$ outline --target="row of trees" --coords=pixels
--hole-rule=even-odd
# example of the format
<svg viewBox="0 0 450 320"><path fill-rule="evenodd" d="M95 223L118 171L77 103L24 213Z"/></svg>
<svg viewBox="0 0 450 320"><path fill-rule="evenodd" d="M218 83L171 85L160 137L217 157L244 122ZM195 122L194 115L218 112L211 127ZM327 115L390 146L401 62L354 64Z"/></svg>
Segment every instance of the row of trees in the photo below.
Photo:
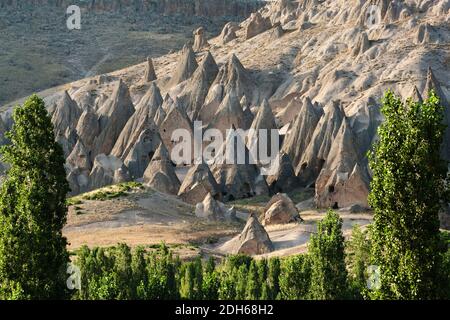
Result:
<svg viewBox="0 0 450 320"><path fill-rule="evenodd" d="M370 268L371 256L370 236L372 232L355 226L352 238L345 243L341 229L342 222L337 213L330 210L319 225L319 231L311 240L308 253L284 258L276 258L255 260L248 256L240 255L229 256L217 265L213 257L203 261L199 258L188 262L182 262L173 256L169 249L163 243L158 250L149 250L139 247L132 251L127 245L121 244L115 247L90 249L82 246L77 255L76 264L81 268L81 290L73 296L77 299L153 299L228 300L271 300L275 299L290 300L315 299L320 300L365 299L376 298L382 291L381 279L377 278L377 273L372 273ZM450 250L442 256L444 262L441 270L434 279L435 283L446 284L439 293L433 292L433 297L450 299ZM370 286L371 276L374 283Z"/></svg>
<svg viewBox="0 0 450 320"><path fill-rule="evenodd" d="M383 100L382 112L386 119L378 130L379 138L370 157L370 164L373 174L369 202L374 210L374 222L369 232L356 229L346 247L342 232L342 221L337 213L330 211L318 225L318 233L311 238L308 253L281 260L276 259L256 261L244 256L231 257L217 266L211 261L204 263L199 260L182 264L164 245L158 252L148 253L142 247L132 251L125 245L107 249L81 249L76 260L82 271L82 283L78 298L89 299L204 299L333 299L356 298L389 299L429 299L449 297L450 269L448 245L443 243L439 229L438 211L449 202L447 163L439 157L445 129L443 125L444 110L434 92L430 92L428 99L421 103L410 100L405 104L389 91ZM14 126L7 136L11 143L0 150L3 161L9 164L10 168L0 190L0 299L60 299L70 297L66 285L66 269L69 257L62 231L67 216L66 195L69 189L65 176L63 149L55 142L54 131L43 101L33 95L23 106L14 109ZM375 285L367 289L368 271L371 265L376 271Z"/></svg>

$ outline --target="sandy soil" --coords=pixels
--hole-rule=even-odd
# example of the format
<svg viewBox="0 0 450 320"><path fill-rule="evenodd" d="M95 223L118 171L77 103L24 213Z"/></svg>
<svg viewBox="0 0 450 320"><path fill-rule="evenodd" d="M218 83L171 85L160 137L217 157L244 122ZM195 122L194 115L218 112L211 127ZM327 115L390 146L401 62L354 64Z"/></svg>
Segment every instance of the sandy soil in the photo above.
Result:
<svg viewBox="0 0 450 320"><path fill-rule="evenodd" d="M266 229L273 243L275 250L269 254L256 256L255 258L282 257L306 252L308 243L312 234L316 233L317 222L322 219L325 213L317 210L310 210L302 213L303 222L293 224L269 226ZM343 233L346 238L350 237L352 228L356 224L364 227L372 222L372 215L368 213L360 214L355 214L344 211L339 213L343 221ZM239 236L222 239L219 243L212 245L206 245L202 248L209 252L214 252L223 255L231 254L236 242Z"/></svg>
<svg viewBox="0 0 450 320"><path fill-rule="evenodd" d="M76 249L83 245L94 246L109 246L124 242L132 246L158 244L163 241L168 244L199 244L210 241L214 241L222 237L237 234L241 228L241 224L219 223L203 221L193 215L194 208L175 197L148 191L131 194L127 197L103 201L96 201L84 200L82 204L71 206L69 210L68 222L63 232L70 244L70 249Z"/></svg>

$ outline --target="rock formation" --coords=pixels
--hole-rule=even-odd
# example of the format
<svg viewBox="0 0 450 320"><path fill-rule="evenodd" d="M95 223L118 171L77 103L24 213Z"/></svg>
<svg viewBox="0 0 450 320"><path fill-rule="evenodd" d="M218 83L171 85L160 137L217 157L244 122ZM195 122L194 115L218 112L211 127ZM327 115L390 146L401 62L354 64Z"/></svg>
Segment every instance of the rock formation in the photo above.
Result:
<svg viewBox="0 0 450 320"><path fill-rule="evenodd" d="M223 220L225 219L225 214L226 214L224 206L217 201L210 193L207 193L202 202L197 203L195 211L195 215L199 218L207 219L212 221Z"/></svg>
<svg viewBox="0 0 450 320"><path fill-rule="evenodd" d="M215 199L221 199L221 190L209 168L207 164L203 162L204 163L197 164L191 167L185 177L178 193L178 195L182 200L186 202L194 205L202 201L208 194Z"/></svg>
<svg viewBox="0 0 450 320"><path fill-rule="evenodd" d="M181 141L174 141L172 137L175 131L180 130L185 130L189 137L182 137L182 140L189 138L192 142L192 146L191 150L193 150L193 125L191 121L182 106L176 103L175 105L168 113L165 118L161 123L159 131L163 142L171 155L173 148ZM193 154L188 158L193 159ZM182 163L176 163L180 165Z"/></svg>
<svg viewBox="0 0 450 320"><path fill-rule="evenodd" d="M247 40L271 28L271 24L270 19L266 18L263 18L261 14L258 12L254 13L253 12L251 16L250 16L248 24L245 31L246 37Z"/></svg>
<svg viewBox="0 0 450 320"><path fill-rule="evenodd" d="M315 200L318 207L328 207L339 208L346 207L357 204L365 208L368 208L367 198L369 191L369 180L364 168L362 167L358 152L355 146L355 139L347 120L344 119L338 133L335 138L323 168L316 182L316 193Z"/></svg>
<svg viewBox="0 0 450 320"><path fill-rule="evenodd" d="M315 188L317 205L323 207L335 206L340 207L363 206L369 180L365 155L377 137L377 128L383 119L380 109L380 99L386 90L391 89L406 99L411 96L418 101L427 97L429 89L434 88L446 110L445 124L450 125L449 101L450 67L445 58L446 44L450 42L448 0L428 1L362 1L351 7L347 1L300 1L280 0L267 3L266 7L239 25L228 23L220 36L208 40L210 45L206 53L201 32L197 32L196 54L187 45L180 54L170 53L154 60L159 72L157 80L151 61L108 74L79 80L64 87L67 92L57 88L39 93L43 97L53 118L58 139L65 148L67 177L75 193L118 181L143 178L157 189L184 197L192 203L203 201L206 190L215 196L211 172L225 201L265 194L288 191L299 186ZM171 154L178 142L171 135L177 129L185 129L192 135L192 121L202 120L202 130L218 128L225 137L227 129L271 128L279 130L282 149L279 155L279 168L269 176L263 176L261 163L255 163L244 143L241 153L227 154L227 143L212 147L215 157L204 180L196 178L198 171L207 172L206 168L193 168L181 191L174 167L168 154L163 161L154 156L156 147L162 142ZM1 135L12 125L11 107L1 108L0 145L5 142ZM367 25L367 9L373 4L380 6L381 18L377 26ZM447 130L443 146L443 156L450 161L450 130ZM228 155L234 160L230 163L214 161ZM237 150L238 142L233 137L230 150ZM233 162L239 154L244 160L243 165ZM177 166L187 165L191 159L183 159ZM425 78L425 69L430 66L433 70ZM210 7L218 7L216 0ZM212 189L203 188L203 182Z"/></svg>
<svg viewBox="0 0 450 320"><path fill-rule="evenodd" d="M94 155L103 154L109 154L113 148L116 141L121 133L129 118L131 117L135 110L127 87L120 79L112 95L104 105L98 110L100 127L100 133L96 138L94 142Z"/></svg>
<svg viewBox="0 0 450 320"><path fill-rule="evenodd" d="M292 200L285 194L279 193L273 196L266 206L264 210L264 215L262 223L265 226L270 225L281 224L285 224L298 221L302 221L296 207Z"/></svg>
<svg viewBox="0 0 450 320"><path fill-rule="evenodd" d="M237 38L236 31L239 30L239 26L236 23L232 22L228 22L224 27L220 35L221 43L224 45L233 40Z"/></svg>
<svg viewBox="0 0 450 320"><path fill-rule="evenodd" d="M333 102L325 107L325 113L318 122L310 141L303 154L301 159L296 168L296 173L299 177L302 183L306 185L313 183L316 179L322 169L325 162L328 157L329 151L338 132L344 117L340 104L337 102Z"/></svg>
<svg viewBox="0 0 450 320"><path fill-rule="evenodd" d="M209 88L216 77L219 70L217 65L213 57L209 51L202 60L193 75L191 80L184 89L178 98L185 104L188 116L193 120L199 117L200 110L202 107L208 94Z"/></svg>
<svg viewBox="0 0 450 320"><path fill-rule="evenodd" d="M175 168L173 164L170 159L169 154L166 148L162 142L154 155L151 160L147 168L144 173L144 183L149 186L158 191L169 194L177 195L180 187L180 182L175 172Z"/></svg>
<svg viewBox="0 0 450 320"><path fill-rule="evenodd" d="M320 117L317 111L316 111L309 98L305 98L293 125L287 135L281 151L287 154L290 158L295 169L298 166L301 159L304 155L313 135Z"/></svg>
<svg viewBox="0 0 450 320"><path fill-rule="evenodd" d="M144 81L146 82L150 82L156 80L157 78L154 67L152 59L149 56L145 65Z"/></svg>
<svg viewBox="0 0 450 320"><path fill-rule="evenodd" d="M177 66L174 72L170 81L170 85L171 87L175 86L184 81L190 78L198 66L196 59L195 54L192 47L185 45L181 51Z"/></svg>
<svg viewBox="0 0 450 320"><path fill-rule="evenodd" d="M222 191L224 201L231 201L237 199L246 198L262 194L268 194L268 189L267 184L259 169L250 159L250 154L244 143L242 137L234 131L233 126L221 148L217 152L211 170Z"/></svg>
<svg viewBox="0 0 450 320"><path fill-rule="evenodd" d="M89 190L94 190L106 186L119 183L126 182L131 180L127 169L121 160L111 155L107 156L102 153L95 158L93 167L89 177Z"/></svg>
<svg viewBox="0 0 450 320"><path fill-rule="evenodd" d="M246 70L239 60L236 55L232 54L228 61L220 70L209 92L208 96L212 96L215 92L217 84L223 86L222 96L231 91L235 92L239 100L245 95L249 103L253 105L259 104L259 93L254 80L248 70Z"/></svg>
<svg viewBox="0 0 450 320"><path fill-rule="evenodd" d="M224 138L227 134L227 130L234 126L235 128L246 130L244 119L244 114L236 94L233 90L225 96L209 126L209 128L214 128L220 130Z"/></svg>
<svg viewBox="0 0 450 320"><path fill-rule="evenodd" d="M197 52L201 51L209 46L208 42L204 33L205 31L203 27L199 27L193 31L194 39L193 51Z"/></svg>
<svg viewBox="0 0 450 320"><path fill-rule="evenodd" d="M279 156L279 162L278 169L275 174L267 176L266 181L268 185L270 193L288 192L292 191L300 186L300 182L298 178L295 174L294 168L291 161L290 157L285 153L281 152Z"/></svg>
<svg viewBox="0 0 450 320"><path fill-rule="evenodd" d="M255 214L251 214L248 219L246 224L242 232L239 237L238 241L235 246L234 253L237 254L256 255L270 253L274 248L269 236L264 228L260 223Z"/></svg>
<svg viewBox="0 0 450 320"><path fill-rule="evenodd" d="M260 159L261 153L265 153L262 157L271 157L272 153L277 154L279 150L274 150L275 146L272 147L272 130L278 131L277 125L275 119L268 101L264 98L263 102L259 108L255 118L250 128L250 132L248 136L247 144L250 150L252 150L255 154L257 159ZM264 147L265 150L260 150L260 146L266 144ZM275 134L273 139L279 139ZM266 130L266 134L265 132L260 130Z"/></svg>
<svg viewBox="0 0 450 320"><path fill-rule="evenodd" d="M56 139L63 147L64 152L67 157L72 150L76 141L76 137L75 131L77 123L81 114L81 111L77 104L70 96L67 91L64 91L62 96L56 105L54 112L52 116L52 121L54 128Z"/></svg>

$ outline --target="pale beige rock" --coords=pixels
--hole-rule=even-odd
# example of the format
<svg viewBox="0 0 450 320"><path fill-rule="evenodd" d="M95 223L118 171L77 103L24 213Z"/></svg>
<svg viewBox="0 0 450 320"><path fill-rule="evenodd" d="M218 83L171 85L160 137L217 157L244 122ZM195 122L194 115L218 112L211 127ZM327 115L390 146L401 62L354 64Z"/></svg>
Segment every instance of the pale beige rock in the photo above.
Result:
<svg viewBox="0 0 450 320"><path fill-rule="evenodd" d="M94 190L106 186L126 182L131 180L127 169L121 160L111 155L108 156L103 154L100 154L95 158L92 170L89 176L89 190Z"/></svg>
<svg viewBox="0 0 450 320"><path fill-rule="evenodd" d="M369 191L369 181L368 176L361 164L356 146L355 138L349 126L348 121L344 119L337 135L334 140L328 156L323 168L316 182L316 190L315 201L317 206L323 208L333 207L334 208L342 208L357 204L365 208L369 207L367 199Z"/></svg>
<svg viewBox="0 0 450 320"><path fill-rule="evenodd" d="M221 199L221 190L209 168L206 163L200 163L202 164L197 164L191 167L185 177L178 193L178 195L182 200L186 202L194 205L202 201L208 194L217 199Z"/></svg>
<svg viewBox="0 0 450 320"><path fill-rule="evenodd" d="M178 98L185 106L188 116L192 119L197 119L207 96L210 87L217 75L219 70L217 65L213 57L209 51L207 53L200 63L199 66L193 74L191 79Z"/></svg>
<svg viewBox="0 0 450 320"><path fill-rule="evenodd" d="M190 136L191 142L191 150L193 150L193 144L194 138L193 131L193 125L191 121L182 106L175 103L175 105L169 112L161 124L159 129L160 135L165 146L171 154L173 149L178 143L178 141L173 141L172 136L175 131L180 129L184 129ZM191 154L190 158L193 159L193 154Z"/></svg>
<svg viewBox="0 0 450 320"><path fill-rule="evenodd" d="M237 130L238 129L246 130L244 118L245 118L244 113L242 109L237 96L235 92L231 90L225 97L220 105L209 126L207 127L210 129L218 129L222 134L225 138L227 134L227 130L234 126Z"/></svg>
<svg viewBox="0 0 450 320"><path fill-rule="evenodd" d="M100 154L110 154L117 140L126 124L135 111L128 88L120 79L112 95L104 105L98 110L101 133L96 138L94 142L94 149L93 154L97 155Z"/></svg>
<svg viewBox="0 0 450 320"><path fill-rule="evenodd" d="M289 155L281 152L279 156L279 164L278 169L275 174L267 176L266 181L271 192L271 193L288 192L292 191L300 186L300 182L295 173L294 168L290 159Z"/></svg>
<svg viewBox="0 0 450 320"><path fill-rule="evenodd" d="M251 214L248 219L246 224L235 246L234 253L236 254L257 255L261 254L270 253L273 249L273 245L265 229L260 223L255 214Z"/></svg>
<svg viewBox="0 0 450 320"><path fill-rule="evenodd" d="M209 44L207 40L205 35L205 31L203 27L199 27L193 31L194 38L194 42L193 49L195 52L201 51L206 48L209 47Z"/></svg>
<svg viewBox="0 0 450 320"><path fill-rule="evenodd" d="M144 173L144 183L154 189L163 193L177 195L180 187L180 182L175 172L175 168L173 164L170 160L169 154L166 148L162 142L153 157Z"/></svg>
<svg viewBox="0 0 450 320"><path fill-rule="evenodd" d="M287 195L288 194L279 193L274 196L271 199L267 204L264 210L264 217L262 223L264 226L271 225L280 224L284 224L301 221L298 211L293 202Z"/></svg>
<svg viewBox="0 0 450 320"><path fill-rule="evenodd" d="M307 185L313 183L320 173L331 149L334 140L339 131L344 115L340 105L338 102L333 102L325 107L325 113L321 118L318 123L307 147L303 153L301 159L296 168L296 173L303 184Z"/></svg>
<svg viewBox="0 0 450 320"><path fill-rule="evenodd" d="M148 57L146 62L145 65L144 82L151 82L155 80L157 80L157 78L154 67L153 62L153 60L149 57Z"/></svg>
<svg viewBox="0 0 450 320"><path fill-rule="evenodd" d="M239 27L236 23L232 22L228 22L224 27L220 35L221 43L224 45L233 40L237 38L236 31L240 30L239 29Z"/></svg>
<svg viewBox="0 0 450 320"><path fill-rule="evenodd" d="M192 47L185 45L181 51L177 66L171 78L169 86L173 87L190 78L198 66L196 59L195 54Z"/></svg>
<svg viewBox="0 0 450 320"><path fill-rule="evenodd" d="M290 130L286 136L282 149L283 152L287 154L290 158L295 169L299 164L301 159L304 155L309 144L312 138L318 122L319 122L320 117L314 106L312 104L310 99L306 98L303 102L298 114Z"/></svg>
<svg viewBox="0 0 450 320"><path fill-rule="evenodd" d="M211 170L217 182L221 188L224 201L231 201L237 199L245 198L268 193L268 189L267 184L259 169L256 165L251 163L249 151L240 135L237 136L230 131L225 141L219 150L217 150L214 162L211 166Z"/></svg>
<svg viewBox="0 0 450 320"><path fill-rule="evenodd" d="M250 20L247 26L245 31L246 37L247 40L271 28L271 24L270 19L266 18L263 18L261 14L258 12L254 13L253 13L249 19Z"/></svg>

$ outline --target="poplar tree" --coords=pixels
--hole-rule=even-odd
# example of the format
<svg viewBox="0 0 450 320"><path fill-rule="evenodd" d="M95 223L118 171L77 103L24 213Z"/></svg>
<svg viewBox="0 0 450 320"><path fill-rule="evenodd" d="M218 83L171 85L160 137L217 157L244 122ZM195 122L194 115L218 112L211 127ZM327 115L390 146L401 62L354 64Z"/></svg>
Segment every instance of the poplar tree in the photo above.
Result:
<svg viewBox="0 0 450 320"><path fill-rule="evenodd" d="M324 218L318 224L318 233L312 236L309 246L309 253L311 260L312 271L311 275L310 298L321 300L335 300L344 299L348 297L347 271L345 262L344 239L342 232L342 220L335 211L329 210Z"/></svg>
<svg viewBox="0 0 450 320"><path fill-rule="evenodd" d="M66 198L69 188L64 167L65 160L61 146L55 142L53 126L42 99L33 94L22 106L15 109L13 115L14 124L7 136L10 142L0 150L4 162L9 164L10 168L0 190L0 299L57 299L66 297L66 287L68 255L66 249L67 241L62 235L62 229L66 222L67 211Z"/></svg>
<svg viewBox="0 0 450 320"><path fill-rule="evenodd" d="M445 181L447 170L447 164L441 157L440 152L445 130L443 123L444 109L434 91L429 92L429 98L422 103L409 100L405 104L389 90L384 97L381 110L386 120L378 129L379 140L370 156L370 166L373 172L369 202L374 210L372 262L380 269L380 287L373 291L371 297L378 299L427 299L438 298L444 281L439 278L443 248L440 243L438 214L445 199Z"/></svg>

